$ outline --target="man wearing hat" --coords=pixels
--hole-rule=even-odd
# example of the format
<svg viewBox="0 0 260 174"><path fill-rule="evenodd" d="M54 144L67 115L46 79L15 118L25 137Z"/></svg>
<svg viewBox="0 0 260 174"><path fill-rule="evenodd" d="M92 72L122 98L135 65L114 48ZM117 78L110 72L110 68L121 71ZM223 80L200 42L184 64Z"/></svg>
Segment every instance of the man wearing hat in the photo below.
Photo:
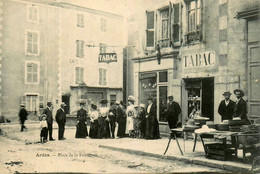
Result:
<svg viewBox="0 0 260 174"><path fill-rule="evenodd" d="M169 126L170 129L176 128L177 126L178 119L180 112L181 114L181 109L179 104L177 102L173 101L173 96L169 96L168 99L169 99L169 103L167 105L166 113Z"/></svg>
<svg viewBox="0 0 260 174"><path fill-rule="evenodd" d="M224 98L225 99L221 101L218 108L218 112L221 116L221 120L223 121L224 120L232 120L232 117L234 113L234 110L235 102L230 99L230 97L232 94L228 91L227 91L223 93Z"/></svg>
<svg viewBox="0 0 260 174"><path fill-rule="evenodd" d="M240 119L245 121L245 123L250 123L250 122L247 118L247 105L246 101L242 98L244 96L244 92L242 90L238 89L234 90L234 92L236 96L237 100L234 107L234 111L233 118L240 118Z"/></svg>
<svg viewBox="0 0 260 174"><path fill-rule="evenodd" d="M48 126L49 138L50 141L54 141L53 136L52 138L52 134L53 126L52 128L53 121L52 108L52 104L49 100L47 103L47 108L45 108L42 114L46 114L47 116L47 122Z"/></svg>
<svg viewBox="0 0 260 174"><path fill-rule="evenodd" d="M25 105L23 104L19 105L21 106L21 108L19 112L19 116L21 125L21 133L25 127L26 130L27 128L24 126L25 120L27 120L28 113L25 108Z"/></svg>
<svg viewBox="0 0 260 174"><path fill-rule="evenodd" d="M153 100L150 96L147 100L148 102L148 106L146 108L146 134L145 138L148 139L156 139L160 138L159 129L159 123L157 119L157 107L153 102Z"/></svg>
<svg viewBox="0 0 260 174"><path fill-rule="evenodd" d="M59 140L63 140L65 139L64 136L65 127L66 119L66 114L64 108L65 110L66 105L65 103L61 103L61 108L57 110L56 116L55 118L58 125L58 138Z"/></svg>
<svg viewBox="0 0 260 174"><path fill-rule="evenodd" d="M115 138L115 134L116 120L116 107L117 107L114 102L110 102L110 104L109 117L108 115L109 119L110 131L112 135L112 138Z"/></svg>
<svg viewBox="0 0 260 174"><path fill-rule="evenodd" d="M123 107L122 102L116 101L116 106L117 104L116 111L116 121L118 124L118 126L117 137L121 138L125 137L126 121L126 119Z"/></svg>

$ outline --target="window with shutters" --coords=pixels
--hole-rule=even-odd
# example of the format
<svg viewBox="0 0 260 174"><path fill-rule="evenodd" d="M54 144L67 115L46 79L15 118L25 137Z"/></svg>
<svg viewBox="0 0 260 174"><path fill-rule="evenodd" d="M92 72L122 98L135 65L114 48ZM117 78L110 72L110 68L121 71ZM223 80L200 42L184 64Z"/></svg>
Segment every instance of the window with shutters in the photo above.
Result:
<svg viewBox="0 0 260 174"><path fill-rule="evenodd" d="M26 31L26 39L25 39L26 41L25 46L26 50L26 54L29 55L39 55L39 42L40 44L39 39L40 39L39 36L39 32L37 31Z"/></svg>
<svg viewBox="0 0 260 174"><path fill-rule="evenodd" d="M83 58L84 56L84 41L80 40L77 40L76 43L76 56L80 58Z"/></svg>
<svg viewBox="0 0 260 174"><path fill-rule="evenodd" d="M178 3L176 4L174 4L173 7L173 16L172 31L172 36L173 40L172 38L173 43L179 42L180 40L180 4Z"/></svg>
<svg viewBox="0 0 260 174"><path fill-rule="evenodd" d="M107 70L102 68L99 68L99 85L106 85L107 84L106 73L107 75Z"/></svg>
<svg viewBox="0 0 260 174"><path fill-rule="evenodd" d="M106 32L107 28L107 23L106 19L102 18L100 20L100 30L104 32Z"/></svg>
<svg viewBox="0 0 260 174"><path fill-rule="evenodd" d="M102 43L99 44L100 49L100 53L106 53L106 44Z"/></svg>
<svg viewBox="0 0 260 174"><path fill-rule="evenodd" d="M27 8L27 21L30 22L34 22L38 23L39 21L39 7L38 7L34 5L28 5Z"/></svg>
<svg viewBox="0 0 260 174"><path fill-rule="evenodd" d="M84 27L84 15L82 14L77 14L77 27L85 28Z"/></svg>
<svg viewBox="0 0 260 174"><path fill-rule="evenodd" d="M38 111L37 102L37 95L26 95L26 107L27 111L31 112L35 112Z"/></svg>
<svg viewBox="0 0 260 174"><path fill-rule="evenodd" d="M25 67L25 83L28 84L39 84L39 72L40 72L39 70L40 66L39 68L39 63L37 62L26 62Z"/></svg>
<svg viewBox="0 0 260 174"><path fill-rule="evenodd" d="M167 7L165 8L160 10L159 13L159 19L160 21L158 22L159 28L159 38L158 43L160 47L168 47L170 42L168 41L170 41L169 36L169 30L170 18L169 18L170 16L169 7Z"/></svg>
<svg viewBox="0 0 260 174"><path fill-rule="evenodd" d="M202 40L201 27L201 0L192 0L187 3L187 10L188 32L186 35L186 43L188 43L188 44L195 41L199 41Z"/></svg>
<svg viewBox="0 0 260 174"><path fill-rule="evenodd" d="M155 19L154 21L155 16L155 12L153 11L147 11L146 14L147 19L146 32L146 47L154 47L155 37Z"/></svg>
<svg viewBox="0 0 260 174"><path fill-rule="evenodd" d="M76 84L80 84L84 82L84 68L82 67L76 67L75 70L75 82Z"/></svg>

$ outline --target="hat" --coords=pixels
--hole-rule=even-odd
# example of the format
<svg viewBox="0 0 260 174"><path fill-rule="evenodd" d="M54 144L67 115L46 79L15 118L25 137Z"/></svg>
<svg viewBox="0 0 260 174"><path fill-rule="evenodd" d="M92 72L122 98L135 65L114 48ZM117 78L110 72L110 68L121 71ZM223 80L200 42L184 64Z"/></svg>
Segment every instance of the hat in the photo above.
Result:
<svg viewBox="0 0 260 174"><path fill-rule="evenodd" d="M130 95L128 98L129 101L135 101L135 100L134 96Z"/></svg>
<svg viewBox="0 0 260 174"><path fill-rule="evenodd" d="M97 109L97 106L95 104L91 104L91 108L95 110Z"/></svg>
<svg viewBox="0 0 260 174"><path fill-rule="evenodd" d="M228 96L233 95L229 92L231 91L226 91L222 94L225 95L230 95Z"/></svg>
<svg viewBox="0 0 260 174"><path fill-rule="evenodd" d="M139 106L138 105L134 105L134 108L138 108Z"/></svg>
<svg viewBox="0 0 260 174"><path fill-rule="evenodd" d="M242 98L244 96L244 92L243 91L239 89L235 89L234 92L235 95L237 93L235 92L240 92Z"/></svg>
<svg viewBox="0 0 260 174"><path fill-rule="evenodd" d="M79 102L80 106L83 105L87 104L86 103L85 101L81 101Z"/></svg>
<svg viewBox="0 0 260 174"><path fill-rule="evenodd" d="M140 104L140 107L145 108L145 104Z"/></svg>
<svg viewBox="0 0 260 174"><path fill-rule="evenodd" d="M173 99L173 96L169 96L168 99Z"/></svg>
<svg viewBox="0 0 260 174"><path fill-rule="evenodd" d="M118 101L116 101L115 104L118 105L121 103Z"/></svg>
<svg viewBox="0 0 260 174"><path fill-rule="evenodd" d="M47 101L47 104L52 104L52 102L51 101Z"/></svg>
<svg viewBox="0 0 260 174"><path fill-rule="evenodd" d="M61 106L65 106L67 105L63 102L62 101Z"/></svg>
<svg viewBox="0 0 260 174"><path fill-rule="evenodd" d="M109 102L105 99L103 99L99 102L102 104L107 104Z"/></svg>
<svg viewBox="0 0 260 174"><path fill-rule="evenodd" d="M20 104L21 107L25 107L25 104Z"/></svg>

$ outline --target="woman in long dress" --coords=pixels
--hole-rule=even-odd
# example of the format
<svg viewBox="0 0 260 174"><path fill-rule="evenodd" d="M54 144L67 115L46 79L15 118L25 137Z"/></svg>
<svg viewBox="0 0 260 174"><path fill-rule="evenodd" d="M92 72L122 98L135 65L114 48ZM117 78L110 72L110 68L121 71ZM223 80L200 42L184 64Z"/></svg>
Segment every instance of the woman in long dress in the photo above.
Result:
<svg viewBox="0 0 260 174"><path fill-rule="evenodd" d="M91 104L90 120L90 125L91 123L90 128L89 137L93 138L97 138L98 132L98 124L99 112L97 110L97 106L93 104Z"/></svg>
<svg viewBox="0 0 260 174"><path fill-rule="evenodd" d="M135 100L133 96L129 96L128 98L128 102L129 106L128 106L126 111L127 119L127 127L129 132L129 136L133 138L135 137L134 126L134 117L136 117L136 111L134 107L134 104Z"/></svg>
<svg viewBox="0 0 260 174"><path fill-rule="evenodd" d="M99 109L100 116L98 120L99 125L98 132L98 138L110 138L109 120L108 116L109 114L109 110L110 110L108 106L107 108L107 100L103 99L102 101L101 99L100 105L101 103L100 111Z"/></svg>
<svg viewBox="0 0 260 174"><path fill-rule="evenodd" d="M80 104L80 110L78 110L77 115L77 125L76 136L74 137L79 138L86 138L88 136L87 127L87 112L84 108L85 104L86 103L82 102Z"/></svg>

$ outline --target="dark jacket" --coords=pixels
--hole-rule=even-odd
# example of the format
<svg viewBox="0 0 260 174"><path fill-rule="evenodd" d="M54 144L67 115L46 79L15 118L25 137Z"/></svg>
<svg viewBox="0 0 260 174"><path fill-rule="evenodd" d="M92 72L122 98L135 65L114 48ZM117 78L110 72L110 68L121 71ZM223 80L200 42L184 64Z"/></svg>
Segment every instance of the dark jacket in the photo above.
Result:
<svg viewBox="0 0 260 174"><path fill-rule="evenodd" d="M157 118L156 117L157 113L157 106L153 103L150 110L150 113L147 112L147 111L149 104L146 108L146 115L148 115L148 118L153 117Z"/></svg>
<svg viewBox="0 0 260 174"><path fill-rule="evenodd" d="M167 106L167 116L168 122L173 122L171 121L177 122L178 120L178 116L181 112L181 110L180 105L176 102L173 101L172 104L168 103Z"/></svg>
<svg viewBox="0 0 260 174"><path fill-rule="evenodd" d="M79 109L81 110L78 110L77 115L77 119L78 121L82 121L86 122L87 120L87 111L83 109Z"/></svg>
<svg viewBox="0 0 260 174"><path fill-rule="evenodd" d="M233 118L236 117L240 117L242 119L247 119L247 105L246 101L242 98L241 98L238 103L236 103L234 107L234 111Z"/></svg>
<svg viewBox="0 0 260 174"><path fill-rule="evenodd" d="M123 108L120 106L118 106L115 111L117 112L115 112L116 118L116 122L118 123L124 120L125 115L124 114Z"/></svg>
<svg viewBox="0 0 260 174"><path fill-rule="evenodd" d="M21 108L19 114L20 120L27 120L28 113L27 113L26 109L22 108L22 110Z"/></svg>
<svg viewBox="0 0 260 174"><path fill-rule="evenodd" d="M58 124L65 124L66 122L66 115L65 110L64 112L61 108L57 110L56 117L55 118Z"/></svg>
<svg viewBox="0 0 260 174"><path fill-rule="evenodd" d="M52 112L48 107L46 108L45 108L42 114L46 114L47 116L47 118L46 119L48 124L52 124L53 122L53 117Z"/></svg>
<svg viewBox="0 0 260 174"><path fill-rule="evenodd" d="M219 105L218 109L218 113L221 115L222 122L224 120L232 120L232 117L234 113L234 109L235 103L234 101L230 100L228 105L226 107L225 100L222 100Z"/></svg>

